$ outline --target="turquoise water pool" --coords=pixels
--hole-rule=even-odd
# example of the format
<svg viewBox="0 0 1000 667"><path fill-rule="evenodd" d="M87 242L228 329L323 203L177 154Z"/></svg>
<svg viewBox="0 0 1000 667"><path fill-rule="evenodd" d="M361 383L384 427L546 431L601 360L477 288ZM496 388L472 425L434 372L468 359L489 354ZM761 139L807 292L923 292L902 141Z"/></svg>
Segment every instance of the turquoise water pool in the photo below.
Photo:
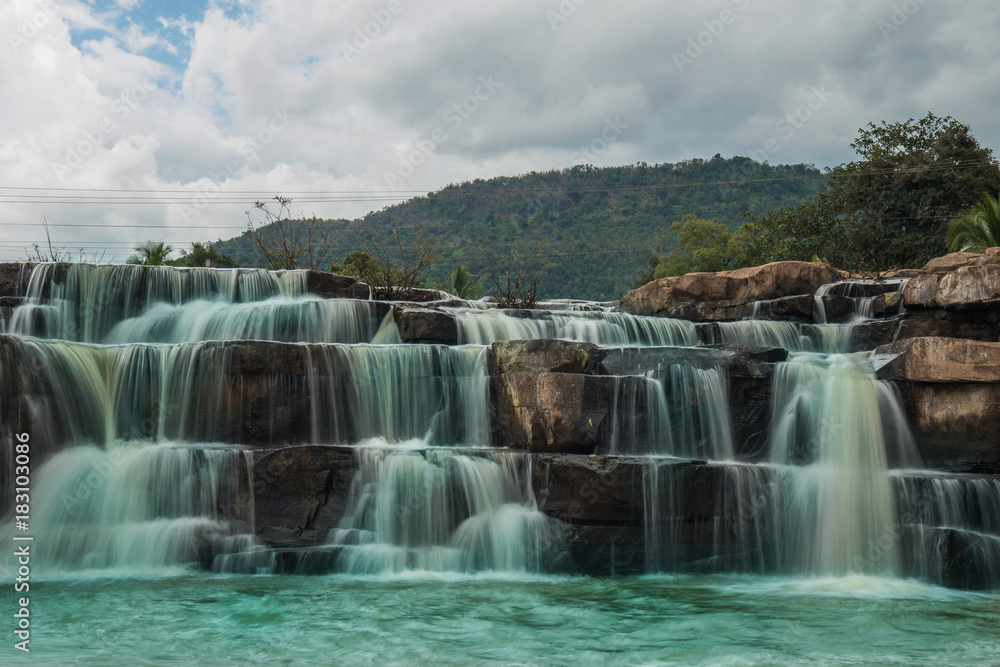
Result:
<svg viewBox="0 0 1000 667"><path fill-rule="evenodd" d="M861 577L833 578L766 578L745 576L596 578L457 576L428 573L407 573L391 577L173 576L122 578L107 577L54 579L31 584L31 655L4 646L4 664L65 665L358 665L436 664L441 665L786 665L1000 665L1000 596L947 590L908 580Z"/></svg>

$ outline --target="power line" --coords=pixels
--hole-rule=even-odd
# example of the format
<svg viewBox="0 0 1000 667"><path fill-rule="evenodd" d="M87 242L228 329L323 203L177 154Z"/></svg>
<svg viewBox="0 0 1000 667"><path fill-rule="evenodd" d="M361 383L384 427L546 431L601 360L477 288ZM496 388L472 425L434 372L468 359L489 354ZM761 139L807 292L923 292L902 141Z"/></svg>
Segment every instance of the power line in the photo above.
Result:
<svg viewBox="0 0 1000 667"><path fill-rule="evenodd" d="M253 203L257 201L231 195L253 194L268 200L273 198L270 193L248 190L234 190L218 195L212 192L171 189L75 188L0 186L0 190L29 191L115 193L102 195L72 197L58 194L7 194L0 192L0 202L6 203L103 204L112 203L192 204L203 205L208 204ZM496 197L500 194L538 194L553 195L594 192L619 192L795 181L826 180L836 177L836 173L810 175L679 183L658 183L641 185L521 188L500 187L498 191L485 193L471 192L448 192L472 184L468 183L447 186L440 190L427 193L428 198ZM328 203L406 200L427 191L421 190L318 190L314 191L287 191L282 194L305 194L314 196L292 200L297 203ZM847 173L853 176L870 176L968 169L994 164L993 160L981 159L958 163L920 165L898 168L863 170ZM189 198L165 197L114 196L121 193L164 194L187 194Z"/></svg>

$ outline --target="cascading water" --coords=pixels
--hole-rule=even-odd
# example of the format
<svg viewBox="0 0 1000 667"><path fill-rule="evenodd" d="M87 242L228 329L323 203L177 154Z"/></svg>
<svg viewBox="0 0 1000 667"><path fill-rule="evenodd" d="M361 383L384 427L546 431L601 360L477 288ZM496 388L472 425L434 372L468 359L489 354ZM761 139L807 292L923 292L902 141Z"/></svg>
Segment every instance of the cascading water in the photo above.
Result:
<svg viewBox="0 0 1000 667"><path fill-rule="evenodd" d="M610 346L624 345L637 346L690 346L698 343L695 328L691 322L666 318L642 317L607 311L534 311L464 310L455 313L460 343L487 344L501 340L555 339L590 342Z"/></svg>
<svg viewBox="0 0 1000 667"><path fill-rule="evenodd" d="M253 498L248 463L243 451L234 449L194 447L165 442L156 444L114 442L106 449L90 446L72 447L53 456L38 470L38 481L47 491L39 495L33 509L33 527L46 538L38 541L36 555L45 570L106 569L140 571L177 567L209 567L218 554L246 550L253 542Z"/></svg>
<svg viewBox="0 0 1000 667"><path fill-rule="evenodd" d="M273 272L256 269L211 269L109 265L47 263L36 265L31 275L25 304L14 310L9 331L19 335L98 343L103 342L113 328L124 320L142 315L150 308L171 304L177 306L196 300L220 301L231 304L256 302L280 296L293 297L306 293L306 271Z"/></svg>
<svg viewBox="0 0 1000 667"><path fill-rule="evenodd" d="M440 449L387 449L367 447L358 449L360 467L352 493L353 501L338 529L332 531L330 544L340 551L337 568L357 575L414 569L446 571L541 571L558 551L550 519L537 510L530 484L530 459L512 452L500 452L471 456Z"/></svg>
<svg viewBox="0 0 1000 667"><path fill-rule="evenodd" d="M779 561L793 570L841 575L850 572L899 573L898 560L894 542L873 562L862 555L896 524L876 381L850 355L802 355L780 365L775 370L770 456L772 464L791 466L790 484L780 510L784 515L778 522Z"/></svg>
<svg viewBox="0 0 1000 667"><path fill-rule="evenodd" d="M720 368L701 368L684 364L667 364L650 371L646 375L632 378L625 376L617 383L613 404L609 453L617 455L649 455L720 460L731 460L734 455L726 378ZM633 378L640 382L626 382Z"/></svg>
<svg viewBox="0 0 1000 667"><path fill-rule="evenodd" d="M194 300L177 305L164 303L151 306L141 315L121 321L110 330L101 342L112 344L122 344L142 342L173 343L215 340L262 340L288 342L362 343L371 341L378 329L379 321L375 302L346 299L330 300L304 296L300 297L276 297L260 302L235 304L225 301Z"/></svg>
<svg viewBox="0 0 1000 667"><path fill-rule="evenodd" d="M5 432L28 429L47 463L38 471L46 496L38 505L38 524L51 536L41 562L54 569L192 566L219 571L275 572L275 553L254 538L251 448L306 443L355 446L358 466L347 511L322 544L295 557L328 559L336 570L358 574L415 569L534 572L559 569L561 528L537 507L530 454L500 451L491 443L491 408L486 343L504 339L549 338L587 342L649 354L694 355L697 331L691 322L610 312L602 305L569 303L531 312L439 306L455 319L460 346L401 344L395 324L375 302L309 296L305 273L48 264L35 267L25 304L15 309L0 348L5 399L20 406L18 424L4 422ZM715 343L780 346L794 353L773 371L770 430L762 458L745 461L734 440L728 375L722 363L677 359L617 373L609 424L608 453L641 462L645 569L834 574L916 574L943 583L943 553L960 543L978 568L958 585L1000 587L1000 529L990 517L998 513L1000 490L993 479L913 472L921 467L895 388L872 377L863 355L850 354L851 325L750 320L711 325ZM828 295L858 298L849 287L838 287ZM705 507L690 506L696 490Z"/></svg>
<svg viewBox="0 0 1000 667"><path fill-rule="evenodd" d="M935 583L963 587L994 589L1000 588L1000 479L969 475L911 470L893 471L892 480L898 505L898 520L903 543L908 545L905 557L911 570L918 576ZM946 567L945 559L949 542L966 555L965 567L959 569ZM951 573L947 580L944 572Z"/></svg>
<svg viewBox="0 0 1000 667"><path fill-rule="evenodd" d="M420 437L437 444L488 445L488 390L484 347L267 344L260 352L219 342L160 345L101 346L32 339L7 338L5 348L10 366L20 375L20 391L27 395L51 395L54 400L35 405L33 422L36 433L54 427L53 441L107 443L120 438L154 438L201 442L232 441L234 437L251 437L271 443L292 437L287 429L309 426L300 439L339 444L382 435L394 441ZM252 374L253 354L281 355L290 365L286 373L254 373L253 386L244 386ZM258 410L280 408L290 414L283 421ZM252 403L260 393L267 398L262 407Z"/></svg>

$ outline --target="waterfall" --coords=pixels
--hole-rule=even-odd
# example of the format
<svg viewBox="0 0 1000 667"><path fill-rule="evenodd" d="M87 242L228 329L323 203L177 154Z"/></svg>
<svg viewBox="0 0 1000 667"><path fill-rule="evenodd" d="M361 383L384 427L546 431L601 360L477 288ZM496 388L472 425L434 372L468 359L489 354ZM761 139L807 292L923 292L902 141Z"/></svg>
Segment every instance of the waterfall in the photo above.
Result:
<svg viewBox="0 0 1000 667"><path fill-rule="evenodd" d="M330 544L340 549L338 569L359 575L408 570L463 571L541 571L555 547L550 519L537 510L530 484L530 461L512 452L493 452L483 456L469 456L446 450L426 449L388 450L374 446L358 449L360 468L352 489L352 503L339 528L332 533Z"/></svg>
<svg viewBox="0 0 1000 667"><path fill-rule="evenodd" d="M555 339L590 342L610 346L628 345L633 346L690 346L698 343L694 326L691 322L666 318L634 316L616 312L579 310L567 311L526 311L470 310L455 312L460 343L488 344L500 340L541 339Z"/></svg>
<svg viewBox="0 0 1000 667"><path fill-rule="evenodd" d="M1000 479L976 476L907 470L893 472L892 480L899 509L899 523L903 534L904 558L915 575L938 584L980 588L1000 588ZM948 560L961 553L965 564L960 568L949 567Z"/></svg>
<svg viewBox="0 0 1000 667"><path fill-rule="evenodd" d="M9 331L19 335L89 342L103 342L118 322L144 314L148 309L166 304L177 306L193 301L206 300L228 303L252 303L279 296L292 297L306 293L307 271L268 271L256 269L211 269L156 266L43 263L35 266L30 279L25 304L13 310Z"/></svg>
<svg viewBox="0 0 1000 667"><path fill-rule="evenodd" d="M725 376L718 368L704 369L681 364L672 364L643 376L640 384L619 381L616 386L609 452L613 454L633 454L730 460L735 456L728 405L728 394Z"/></svg>
<svg viewBox="0 0 1000 667"><path fill-rule="evenodd" d="M794 570L835 574L853 572L898 573L898 556L894 539L883 548L883 536L895 529L895 517L877 385L871 374L861 367L857 358L847 355L801 355L775 368L770 454L772 463L789 466L792 473L777 542L785 552L784 559Z"/></svg>
<svg viewBox="0 0 1000 667"><path fill-rule="evenodd" d="M156 444L142 443L115 443L107 449L90 446L74 447L54 455L38 470L36 486L46 492L35 494L31 527L41 536L36 545L38 560L46 570L103 569L155 570L175 566L209 566L218 554L244 550L254 543L252 486L244 453L240 450L187 446L164 442Z"/></svg>
<svg viewBox="0 0 1000 667"><path fill-rule="evenodd" d="M784 347L791 357L774 365L761 353L737 369L738 352L700 347L693 322L612 312L602 304L555 301L531 312L488 308L486 303L435 304L435 318L454 318L460 345L405 344L386 304L356 299L322 299L306 293L308 272L55 264L34 267L24 304L15 308L0 342L0 419L6 452L16 431L30 432L37 482L31 522L41 535L38 562L49 570L194 568L224 572L336 571L365 575L414 570L528 572L561 571L572 538L589 550L613 531L643 537L629 546L648 571L912 575L940 584L1000 589L1000 482L994 477L924 471L897 388L874 378L864 353L851 353L853 325L827 324L825 313L841 319L849 297L862 317L876 296L904 284L837 284L816 293L817 323L751 320L702 326L715 343ZM585 379L601 393L584 454L514 451L495 446L487 344L497 340L539 338L589 342L586 364L567 364L611 376ZM327 480L306 494L329 495L339 470L338 503L301 513L313 543L266 537L291 526L257 526L257 517L281 513L254 512L255 462L307 443L309 455L341 467L309 468L307 484ZM735 412L730 402L750 391L771 419ZM546 468L546 480L533 479L538 457L560 458L566 469ZM596 518L580 518L595 497L606 504ZM12 467L5 459L0 480L9 485ZM568 488L548 488L550 477Z"/></svg>
<svg viewBox="0 0 1000 667"><path fill-rule="evenodd" d="M100 343L121 344L141 342L172 343L214 340L263 340L285 342L315 342L360 343L372 341L380 323L375 302L349 299L321 299L317 297L304 296L300 297L275 297L255 303L235 303L219 300L193 300L181 304L161 303L149 307L140 315L117 322Z"/></svg>
<svg viewBox="0 0 1000 667"><path fill-rule="evenodd" d="M55 424L57 441L106 444L117 439L153 438L201 442L258 440L269 443L295 439L331 443L347 443L380 435L394 441L422 437L436 444L489 445L488 380L484 347L263 344L258 352L256 347L215 342L162 345L102 346L33 339L5 338L12 361L9 366L19 375L20 392L35 398L32 421L40 431Z"/></svg>

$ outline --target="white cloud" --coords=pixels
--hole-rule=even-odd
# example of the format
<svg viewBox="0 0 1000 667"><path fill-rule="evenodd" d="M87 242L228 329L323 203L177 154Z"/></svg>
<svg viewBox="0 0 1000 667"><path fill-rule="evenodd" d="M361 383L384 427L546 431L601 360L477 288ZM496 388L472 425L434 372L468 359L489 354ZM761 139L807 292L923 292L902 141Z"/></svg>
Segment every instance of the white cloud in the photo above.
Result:
<svg viewBox="0 0 1000 667"><path fill-rule="evenodd" d="M582 4L563 17L557 0L513 0L503 3L404 0L212 2L198 21L168 15L142 22L137 17L138 0L120 0L105 12L78 0L67 0L33 32L24 25L47 6L44 0L17 0L0 8L0 34L5 35L0 71L7 103L0 106L0 184L7 186L183 190L210 202L191 214L179 205L105 205L7 204L0 234L0 258L17 258L39 230L17 225L51 221L168 226L147 230L55 228L63 245L86 242L126 245L155 237L176 245L239 233L245 204L222 204L235 191L254 190L262 196L298 190L385 190L387 174L415 155L420 163L397 188L428 191L459 180L567 166L584 159L601 164L672 161L715 154L748 154L779 134L782 120L805 103L813 86L825 85L833 93L769 158L771 162L810 162L825 166L852 159L849 142L868 121L905 119L933 111L966 121L985 145L1000 147L995 111L999 99L1000 45L995 39L1000 9L982 0L956 5L925 4L888 34L880 26L898 2L843 0L819 3L726 1L670 5L654 0ZM388 203L345 202L302 206L320 216L351 217ZM690 38L704 42L700 52L680 72L673 54L686 52ZM599 140L609 118L628 126L608 141ZM446 138L419 154L437 130ZM177 57L166 66L153 59L166 52ZM481 78L502 84L484 94Z"/></svg>

